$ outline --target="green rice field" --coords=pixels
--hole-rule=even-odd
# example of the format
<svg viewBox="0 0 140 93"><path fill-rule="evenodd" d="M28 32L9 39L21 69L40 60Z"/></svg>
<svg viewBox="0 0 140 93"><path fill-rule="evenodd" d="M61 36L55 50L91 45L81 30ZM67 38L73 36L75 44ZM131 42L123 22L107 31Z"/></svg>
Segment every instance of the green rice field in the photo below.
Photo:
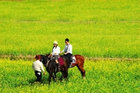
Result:
<svg viewBox="0 0 140 93"><path fill-rule="evenodd" d="M140 29L140 0L0 0L0 70L0 93L140 93ZM48 86L48 73L42 77L42 83L35 83L36 78L33 71L32 66L33 61L32 57L38 54L43 54L50 53L53 45L53 41L57 40L62 51L65 45L64 41L66 37L69 38L70 42L73 46L73 54L80 54L86 57L85 63L84 67L86 71L86 78L82 79L81 75L76 67L69 69L69 76L67 82L66 80L60 81L59 79L62 73L57 73L57 82L52 82ZM31 56L31 61L27 57L27 56ZM23 56L25 60L19 58ZM6 55L10 58L5 58ZM93 60L97 58L98 60ZM113 60L109 59L112 58ZM10 60L15 59L17 60Z"/></svg>
<svg viewBox="0 0 140 93"><path fill-rule="evenodd" d="M68 81L63 80L65 81L60 82L59 79L61 74L59 72L57 75L57 82L52 82L49 86L47 80L48 76L47 72L45 76L44 75L42 81L44 82L40 84L38 83L34 83L34 82L36 78L32 69L32 61L17 60L13 61L6 59L1 59L0 62L0 69L1 67L0 73L2 73L2 75L0 75L0 89L1 93L28 93L77 93L126 93L139 93L140 89L140 61L130 61L132 62L126 61L108 61L110 60L102 61L92 61L86 60L85 65L86 75L86 79L82 79L81 75L77 68L76 67L69 69L69 77Z"/></svg>
<svg viewBox="0 0 140 93"><path fill-rule="evenodd" d="M65 45L64 40L65 38L69 38L73 47L73 54L81 54L85 56L92 57L107 57L132 58L136 58L140 57L140 11L139 0L20 0L15 1L9 0L10 1L2 0L0 2L0 44L0 54L5 55L26 55L45 54L50 52L52 48L53 40L57 40L62 51Z"/></svg>

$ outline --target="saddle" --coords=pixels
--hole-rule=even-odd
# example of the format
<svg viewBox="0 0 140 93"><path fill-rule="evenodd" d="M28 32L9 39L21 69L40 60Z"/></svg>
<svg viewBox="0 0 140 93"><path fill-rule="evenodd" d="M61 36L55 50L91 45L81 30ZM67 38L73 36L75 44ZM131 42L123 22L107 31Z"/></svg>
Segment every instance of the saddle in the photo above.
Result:
<svg viewBox="0 0 140 93"><path fill-rule="evenodd" d="M61 55L58 59L59 65L62 66L64 65L64 60L62 56Z"/></svg>
<svg viewBox="0 0 140 93"><path fill-rule="evenodd" d="M58 58L59 66L63 66L64 64L64 60L62 56L61 56ZM71 61L70 66L70 68L72 64L76 62L76 60L75 56L72 56L70 60L71 60L70 63Z"/></svg>

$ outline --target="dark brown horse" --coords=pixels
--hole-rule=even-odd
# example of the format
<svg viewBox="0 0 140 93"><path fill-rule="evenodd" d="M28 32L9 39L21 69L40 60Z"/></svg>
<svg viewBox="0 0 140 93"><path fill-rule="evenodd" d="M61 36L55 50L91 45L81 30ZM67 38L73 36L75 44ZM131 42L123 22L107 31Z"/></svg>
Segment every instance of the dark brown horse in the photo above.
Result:
<svg viewBox="0 0 140 93"><path fill-rule="evenodd" d="M56 67L56 66L55 62L52 62L56 60L52 60L49 55L49 54L45 55L39 55L41 56L41 60L46 68L47 72L48 70L49 76L49 84L50 82L51 77L54 79L55 76L56 78L56 74L58 71ZM71 64L70 59L66 56L61 56L61 57L63 60L63 65L60 66L60 70L62 74L61 80L63 78L67 79L68 75L68 68L69 68ZM73 65L73 67L77 66L79 70L80 71L83 78L85 78L84 62L84 60L85 60L83 56L79 55L74 55L76 59L76 61ZM53 75L54 72L54 76Z"/></svg>

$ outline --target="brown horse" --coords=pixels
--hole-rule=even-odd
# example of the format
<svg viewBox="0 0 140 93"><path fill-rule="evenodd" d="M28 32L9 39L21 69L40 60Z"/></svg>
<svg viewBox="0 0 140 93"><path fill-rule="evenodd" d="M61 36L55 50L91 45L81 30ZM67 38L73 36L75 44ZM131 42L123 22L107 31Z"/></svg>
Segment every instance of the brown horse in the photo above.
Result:
<svg viewBox="0 0 140 93"><path fill-rule="evenodd" d="M58 71L55 64L54 65L55 61L55 60L50 58L49 54L45 55L39 55L41 56L41 60L46 68L46 69L49 73L49 83L52 76L52 78L56 78L56 75L55 75ZM61 57L63 60L63 65L60 66L60 71L62 74L61 80L63 78L67 79L68 75L68 68L69 68L71 64L70 59L66 56L61 56ZM79 70L80 71L83 78L85 78L84 62L84 60L85 60L83 56L79 55L74 55L76 59L76 62L72 65L73 67L77 66ZM51 74L54 73L54 76Z"/></svg>
<svg viewBox="0 0 140 93"><path fill-rule="evenodd" d="M83 78L85 78L85 74L84 65L84 60L85 60L83 56L79 55L74 55L76 59L76 61L73 65L72 63L72 67L73 67L77 66L79 70L80 71ZM62 73L63 78L67 78L68 76L68 68L70 67L71 63L69 59L67 58L69 57L61 56L63 58L64 62L64 63L61 67L60 65L60 70Z"/></svg>

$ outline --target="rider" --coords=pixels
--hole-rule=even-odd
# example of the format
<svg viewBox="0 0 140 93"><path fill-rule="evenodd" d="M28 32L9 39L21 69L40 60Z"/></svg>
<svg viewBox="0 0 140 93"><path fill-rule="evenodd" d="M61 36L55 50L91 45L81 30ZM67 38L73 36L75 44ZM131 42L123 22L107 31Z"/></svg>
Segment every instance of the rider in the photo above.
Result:
<svg viewBox="0 0 140 93"><path fill-rule="evenodd" d="M55 41L54 40L53 47L51 55L55 57L56 60L55 60L58 65L59 61L58 63L58 57L60 53L60 46L59 48L58 43L59 42Z"/></svg>
<svg viewBox="0 0 140 93"><path fill-rule="evenodd" d="M72 46L69 42L69 39L67 37L65 40L65 44L66 44L64 49L61 53L65 52L64 53L64 55L68 57L72 63L75 62L74 58L72 56Z"/></svg>

